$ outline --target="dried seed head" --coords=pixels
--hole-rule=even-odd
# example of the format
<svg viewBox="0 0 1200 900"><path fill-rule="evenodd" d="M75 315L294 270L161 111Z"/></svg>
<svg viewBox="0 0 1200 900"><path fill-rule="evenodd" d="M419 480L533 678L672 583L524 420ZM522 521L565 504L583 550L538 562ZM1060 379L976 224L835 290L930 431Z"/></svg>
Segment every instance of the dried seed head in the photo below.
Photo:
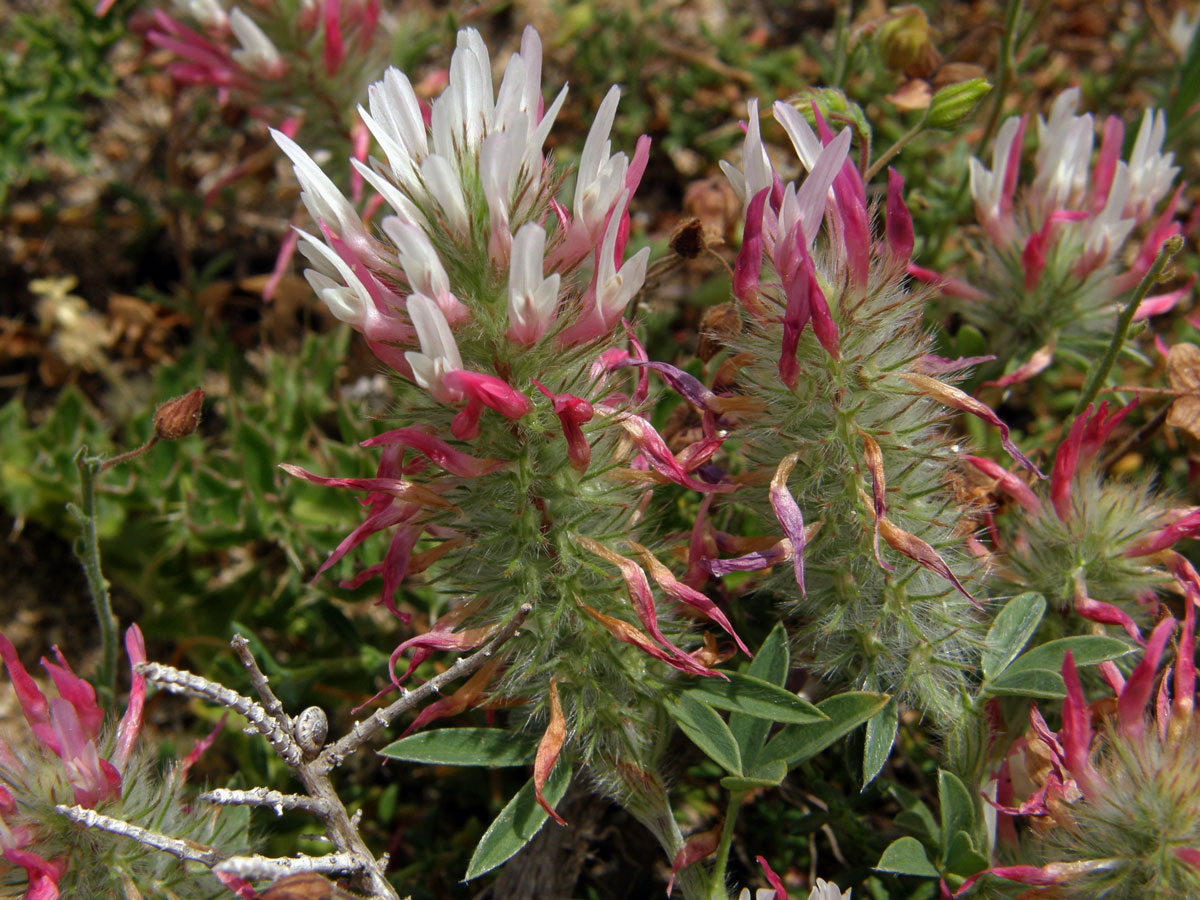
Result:
<svg viewBox="0 0 1200 900"><path fill-rule="evenodd" d="M155 434L159 440L178 440L192 433L199 424L201 410L205 395L203 389L197 388L187 394L168 400L158 407L154 415Z"/></svg>

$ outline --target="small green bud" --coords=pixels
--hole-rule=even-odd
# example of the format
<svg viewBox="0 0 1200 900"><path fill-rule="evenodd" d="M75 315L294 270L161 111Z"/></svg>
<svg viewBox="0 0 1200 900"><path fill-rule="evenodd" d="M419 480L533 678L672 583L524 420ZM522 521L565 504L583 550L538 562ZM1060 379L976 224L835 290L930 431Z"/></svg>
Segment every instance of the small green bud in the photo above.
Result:
<svg viewBox="0 0 1200 900"><path fill-rule="evenodd" d="M939 90L932 99L925 122L928 127L946 130L953 130L969 117L983 97L991 90L992 86L985 78L979 77L955 84L949 85Z"/></svg>
<svg viewBox="0 0 1200 900"><path fill-rule="evenodd" d="M875 44L882 60L888 68L897 71L905 71L915 66L925 69L931 57L936 58L937 52L932 43L930 26L924 10L914 5L900 8L893 17L879 26L875 33Z"/></svg>
<svg viewBox="0 0 1200 900"><path fill-rule="evenodd" d="M850 123L857 134L869 139L872 131L861 107L848 99L842 91L832 88L809 88L801 91L788 101L796 108L811 126L816 127L816 118L813 111L814 102L826 121Z"/></svg>

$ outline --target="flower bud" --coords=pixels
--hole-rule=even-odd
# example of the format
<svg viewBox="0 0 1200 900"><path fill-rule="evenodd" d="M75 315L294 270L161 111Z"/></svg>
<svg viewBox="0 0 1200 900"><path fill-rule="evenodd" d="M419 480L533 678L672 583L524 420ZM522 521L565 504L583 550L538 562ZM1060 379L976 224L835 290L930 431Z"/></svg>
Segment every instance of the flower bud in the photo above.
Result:
<svg viewBox="0 0 1200 900"><path fill-rule="evenodd" d="M203 389L197 388L186 394L169 400L158 407L153 418L156 438L163 440L178 440L192 433L199 424L201 410L205 395Z"/></svg>
<svg viewBox="0 0 1200 900"><path fill-rule="evenodd" d="M875 43L884 64L890 69L905 72L915 77L928 76L939 60L939 55L932 41L929 23L923 10L916 5L899 8L894 16L880 26L875 34Z"/></svg>
<svg viewBox="0 0 1200 900"><path fill-rule="evenodd" d="M817 125L813 109L814 102L825 120L850 123L854 131L859 135L869 136L872 130L860 106L849 100L841 90L830 88L810 88L801 91L789 101L813 128Z"/></svg>
<svg viewBox="0 0 1200 900"><path fill-rule="evenodd" d="M933 96L925 122L929 127L947 130L951 130L957 127L972 114L976 106L991 89L991 85L985 78L981 77L943 87Z"/></svg>

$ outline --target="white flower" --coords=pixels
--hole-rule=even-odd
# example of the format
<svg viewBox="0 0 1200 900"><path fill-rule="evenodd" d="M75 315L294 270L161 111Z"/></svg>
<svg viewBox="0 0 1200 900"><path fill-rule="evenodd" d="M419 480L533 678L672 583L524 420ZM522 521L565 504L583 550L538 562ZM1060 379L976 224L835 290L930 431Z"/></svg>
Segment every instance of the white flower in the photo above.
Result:
<svg viewBox="0 0 1200 900"><path fill-rule="evenodd" d="M757 98L751 98L747 103L747 129L743 144L743 157L744 173L738 170L726 161L721 161L720 166L740 200L746 205L761 189L773 187L773 169L761 138ZM788 130L788 123L784 122L784 127Z"/></svg>
<svg viewBox="0 0 1200 900"><path fill-rule="evenodd" d="M171 7L190 17L207 30L220 32L225 30L229 25L229 17L219 0L172 0Z"/></svg>
<svg viewBox="0 0 1200 900"><path fill-rule="evenodd" d="M818 878L806 900L851 900L851 888L842 893L836 884ZM760 889L755 892L754 900L775 900L776 896L774 889ZM750 890L743 888L737 900L750 900Z"/></svg>
<svg viewBox="0 0 1200 900"><path fill-rule="evenodd" d="M398 259L413 292L434 300L447 318L457 318L462 312L461 304L451 295L448 276L435 249L424 231L418 227L393 216L385 218L381 227L396 246Z"/></svg>
<svg viewBox="0 0 1200 900"><path fill-rule="evenodd" d="M596 236L624 188L629 161L623 152L611 154L610 135L620 94L619 88L613 85L600 105L585 142L576 176L573 210L575 221L581 224L590 236Z"/></svg>
<svg viewBox="0 0 1200 900"><path fill-rule="evenodd" d="M528 345L535 343L543 337L554 317L561 277L557 272L543 278L545 239L545 231L541 226L528 222L518 232L513 241L509 273L508 304L509 338L519 343Z"/></svg>
<svg viewBox="0 0 1200 900"><path fill-rule="evenodd" d="M271 129L272 136L277 144L292 161L296 176L302 188L301 199L314 221L322 223L343 240L365 261L376 257L374 247L358 214L352 205L304 150L282 132Z"/></svg>
<svg viewBox="0 0 1200 900"><path fill-rule="evenodd" d="M412 368L414 380L440 402L450 403L461 399L462 393L445 385L443 379L449 372L463 370L463 363L448 322L435 301L420 294L413 294L407 300L407 309L418 337L421 352L407 351L404 357Z"/></svg>
<svg viewBox="0 0 1200 900"><path fill-rule="evenodd" d="M628 189L620 195L606 230L598 258L596 276L596 306L604 323L611 326L643 284L650 250L647 246L625 261L618 271L615 261L617 235L626 206L630 198Z"/></svg>
<svg viewBox="0 0 1200 900"><path fill-rule="evenodd" d="M1134 218L1123 218L1123 212L1129 204L1132 178L1129 166L1123 162L1118 162L1109 194L1104 209L1084 224L1085 253L1107 260L1122 245L1138 221Z"/></svg>
<svg viewBox="0 0 1200 900"><path fill-rule="evenodd" d="M985 227L993 228L999 225L1006 212L1003 208L1007 200L1004 193L1007 172L1014 159L1019 160L1021 149L1017 142L1021 134L1019 117L1009 117L1000 128L993 149L991 172L976 158L972 157L969 163L970 190L974 200L978 216Z"/></svg>
<svg viewBox="0 0 1200 900"><path fill-rule="evenodd" d="M851 134L848 128L839 133L826 147L820 147L819 142L817 155L804 164L811 170L798 190L793 183L786 187L779 214L778 239L785 237L797 224L801 224L807 247L811 251L816 236L820 229L833 182L842 168L847 157L851 140Z"/></svg>
<svg viewBox="0 0 1200 900"><path fill-rule="evenodd" d="M364 334L368 339L376 341L403 341L410 335L402 323L381 313L369 291L351 267L334 251L318 238L300 229L295 229L300 236L299 251L317 268L305 270L304 274L310 285L334 316Z"/></svg>
<svg viewBox="0 0 1200 900"><path fill-rule="evenodd" d="M1072 88L1062 93L1053 103L1049 121L1038 118L1039 147L1036 155L1037 173L1033 185L1036 195L1041 197L1046 213L1077 206L1086 192L1095 134L1094 121L1092 115L1076 116L1075 111L1080 98L1080 89Z"/></svg>
<svg viewBox="0 0 1200 900"><path fill-rule="evenodd" d="M242 47L232 51L232 59L244 69L270 75L279 73L283 67L283 60L278 50L257 24L237 7L233 7L229 14L229 26Z"/></svg>
<svg viewBox="0 0 1200 900"><path fill-rule="evenodd" d="M1140 220L1145 219L1170 188L1180 169L1172 165L1174 153L1161 153L1167 129L1165 112L1150 109L1145 111L1129 160L1130 181L1129 214Z"/></svg>
<svg viewBox="0 0 1200 900"><path fill-rule="evenodd" d="M1178 9L1169 27L1168 40L1172 47L1180 57L1186 57L1196 33L1198 25L1200 25L1200 11L1190 17L1184 9Z"/></svg>

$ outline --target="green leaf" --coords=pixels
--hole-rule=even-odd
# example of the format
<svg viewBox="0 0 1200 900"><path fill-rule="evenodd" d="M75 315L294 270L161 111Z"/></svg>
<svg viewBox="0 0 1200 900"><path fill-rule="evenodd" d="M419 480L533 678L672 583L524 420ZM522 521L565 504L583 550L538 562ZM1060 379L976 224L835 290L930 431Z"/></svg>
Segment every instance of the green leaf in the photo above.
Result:
<svg viewBox="0 0 1200 900"><path fill-rule="evenodd" d="M988 867L989 860L976 850L970 837L965 831L959 831L955 835L946 854L946 869L950 872L965 878L975 874Z"/></svg>
<svg viewBox="0 0 1200 900"><path fill-rule="evenodd" d="M877 871L889 872L898 874L937 878L941 875L929 860L925 849L917 839L910 836L904 836L891 843L886 849L875 867Z"/></svg>
<svg viewBox="0 0 1200 900"><path fill-rule="evenodd" d="M975 807L971 795L960 779L951 772L939 768L938 775L938 792L941 815L941 831L944 841L963 830L969 834L974 830L975 816ZM943 847L944 855L948 856L949 848L944 842Z"/></svg>
<svg viewBox="0 0 1200 900"><path fill-rule="evenodd" d="M1076 666L1094 665L1131 653L1134 648L1127 641L1103 635L1083 635L1058 639L1039 646L1019 656L1008 668L1007 672L1038 669L1060 672L1066 652L1071 650Z"/></svg>
<svg viewBox="0 0 1200 900"><path fill-rule="evenodd" d="M732 774L742 775L742 766L738 744L728 726L716 711L695 697L690 696L690 692L680 696L678 701L665 703L667 710L687 736L708 756Z"/></svg>
<svg viewBox="0 0 1200 900"><path fill-rule="evenodd" d="M863 763L863 790L871 783L886 763L895 740L898 726L898 702L894 696L882 710L868 721L864 746Z"/></svg>
<svg viewBox="0 0 1200 900"><path fill-rule="evenodd" d="M985 679L995 678L1016 658L1038 626L1045 612L1046 602L1042 595L1034 592L1027 592L1012 598L997 615L987 635L987 647L982 657L982 668Z"/></svg>
<svg viewBox="0 0 1200 900"><path fill-rule="evenodd" d="M534 784L531 778L509 802L485 832L470 861L464 881L469 881L495 868L510 858L535 836L549 816L536 801ZM550 775L544 788L544 797L551 806L555 806L565 793L571 779L571 765L561 758Z"/></svg>
<svg viewBox="0 0 1200 900"><path fill-rule="evenodd" d="M731 792L744 792L752 789L778 786L787 775L787 766L779 760L762 765L742 776L728 776L721 779L720 783L722 787Z"/></svg>
<svg viewBox="0 0 1200 900"><path fill-rule="evenodd" d="M780 687L785 686L790 663L787 645L787 633L782 623L778 623L768 635L749 666L749 675ZM744 766L751 767L765 743L773 723L763 719L734 712L729 717L729 728L737 741Z"/></svg>
<svg viewBox="0 0 1200 900"><path fill-rule="evenodd" d="M814 705L783 688L752 675L730 672L727 679L705 678L698 681L697 686L687 691L686 695L691 696L712 707L737 712L760 719L787 724L806 724L823 721L827 718Z"/></svg>
<svg viewBox="0 0 1200 900"><path fill-rule="evenodd" d="M1018 671L1006 671L998 678L985 685L985 691L991 695L1021 696L1047 699L1064 698L1066 694L1065 685L1061 676L1058 672L1042 669L1027 669Z"/></svg>
<svg viewBox="0 0 1200 900"><path fill-rule="evenodd" d="M517 766L531 763L536 750L536 741L528 737L515 735L503 729L495 728L460 727L421 732L399 740L381 749L379 753L388 758L421 763L466 766Z"/></svg>
<svg viewBox="0 0 1200 900"><path fill-rule="evenodd" d="M889 784L889 791L898 804L902 807L902 811L894 819L895 824L899 827L929 836L934 841L940 843L940 827L928 806L915 794L897 784Z"/></svg>
<svg viewBox="0 0 1200 900"><path fill-rule="evenodd" d="M788 725L768 742L759 755L760 761L783 759L790 767L815 755L868 720L884 708L890 699L888 695L868 692L847 692L827 699L816 705L818 709L829 717L829 721L807 725Z"/></svg>

